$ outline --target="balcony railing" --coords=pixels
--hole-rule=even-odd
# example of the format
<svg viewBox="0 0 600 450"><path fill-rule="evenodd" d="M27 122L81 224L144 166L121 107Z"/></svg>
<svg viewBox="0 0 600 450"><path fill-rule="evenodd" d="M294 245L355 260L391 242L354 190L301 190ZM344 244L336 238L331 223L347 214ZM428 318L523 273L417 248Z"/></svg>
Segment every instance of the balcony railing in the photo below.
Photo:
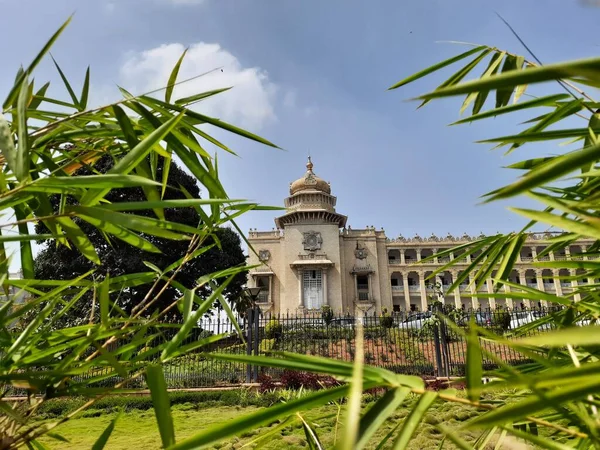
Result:
<svg viewBox="0 0 600 450"><path fill-rule="evenodd" d="M357 289L360 290L368 290L368 284L357 284Z"/></svg>
<svg viewBox="0 0 600 450"><path fill-rule="evenodd" d="M555 289L555 286L553 282L544 282L543 284L545 289Z"/></svg>
<svg viewBox="0 0 600 450"><path fill-rule="evenodd" d="M393 258L389 258L388 260L388 264L391 265L397 265L401 264L401 260L399 259Z"/></svg>
<svg viewBox="0 0 600 450"><path fill-rule="evenodd" d="M533 261L533 257L527 256L521 256L520 259L522 262L531 262Z"/></svg>
<svg viewBox="0 0 600 450"><path fill-rule="evenodd" d="M442 264L449 263L450 261L450 257L439 257L438 260L439 263Z"/></svg>
<svg viewBox="0 0 600 450"><path fill-rule="evenodd" d="M322 253L316 253L312 254L299 254L298 256L300 260L326 260L328 259L326 254Z"/></svg>
<svg viewBox="0 0 600 450"><path fill-rule="evenodd" d="M537 290L537 282L535 283L527 283L527 286L531 288L536 288Z"/></svg>
<svg viewBox="0 0 600 450"><path fill-rule="evenodd" d="M358 296L359 301L368 301L369 299L369 293L367 292L360 292L359 291Z"/></svg>
<svg viewBox="0 0 600 450"><path fill-rule="evenodd" d="M409 291L413 292L418 291L416 292L420 291L420 286L418 285L409 285Z"/></svg>
<svg viewBox="0 0 600 450"><path fill-rule="evenodd" d="M269 300L269 292L260 292L258 296L257 301L260 303L267 303Z"/></svg>
<svg viewBox="0 0 600 450"><path fill-rule="evenodd" d="M403 291L403 286L396 286L392 285L391 287L392 291L396 292L400 292Z"/></svg>

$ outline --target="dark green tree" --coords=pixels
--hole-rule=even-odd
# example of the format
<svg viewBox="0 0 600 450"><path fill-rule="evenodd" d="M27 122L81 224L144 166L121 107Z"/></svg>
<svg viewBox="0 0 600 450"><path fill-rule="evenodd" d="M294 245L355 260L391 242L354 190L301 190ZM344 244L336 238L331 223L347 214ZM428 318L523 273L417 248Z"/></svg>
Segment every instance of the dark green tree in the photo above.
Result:
<svg viewBox="0 0 600 450"><path fill-rule="evenodd" d="M95 278L104 277L107 273L112 277L150 271L145 262L163 269L186 255L189 242L185 240L176 241L140 234L159 249L161 253L146 252L117 239L108 239L99 229L78 218L74 219L86 234L94 246L102 262L100 266L95 265L72 246L58 245L55 240L40 241L46 244L35 259L35 275L37 279L69 280L95 268ZM204 275L246 263L239 235L229 228L221 228L206 242L218 244L185 265L174 279L187 288L197 287L197 280ZM172 162L169 169L164 199L184 199L186 190L193 198L200 198L200 190L195 179ZM197 211L190 207L164 209L165 220L197 227L201 219ZM129 312L144 299L151 285L145 284L122 291L118 296L118 305ZM113 189L105 198L112 203L146 201L142 187ZM235 307L246 281L246 273L237 275L224 291L224 295ZM170 285L147 312L161 311L182 293ZM105 173L114 165L111 157L102 157L93 166L80 169L77 174ZM55 195L50 198L54 210L58 211L61 196ZM174 308L169 311L167 319L172 321L179 319L179 312ZM198 296L207 296L211 289L206 285L197 289ZM137 215L156 217L153 210L135 211ZM49 232L41 222L36 227L36 233L40 234ZM156 179L162 179L163 164L158 162ZM76 200L70 196L65 200L69 204L75 204ZM80 320L84 319L89 311L80 311ZM81 304L90 305L89 299Z"/></svg>

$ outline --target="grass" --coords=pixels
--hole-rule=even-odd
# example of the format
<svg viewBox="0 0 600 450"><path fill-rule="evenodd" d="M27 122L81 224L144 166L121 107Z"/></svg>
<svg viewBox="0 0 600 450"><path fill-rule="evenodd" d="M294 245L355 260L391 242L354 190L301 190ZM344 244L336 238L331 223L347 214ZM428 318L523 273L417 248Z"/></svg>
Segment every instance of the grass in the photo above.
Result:
<svg viewBox="0 0 600 450"><path fill-rule="evenodd" d="M177 439L182 440L212 426L226 422L259 409L255 406L209 406L204 403L184 403L173 406L173 416ZM147 450L160 448L160 437L156 428L153 410L131 410L123 414L105 448L109 450L140 448ZM116 415L118 411L90 410L85 412L85 417L78 418L61 425L57 431L70 442L60 442L48 437L40 440L51 449L86 449L91 447L102 431ZM468 419L478 414L475 410L458 404L435 403L426 416L411 444L412 449L436 449L442 436L435 426L440 423L456 430ZM338 410L335 404L310 411L303 415L304 419L313 424L325 448L332 448L336 438L336 415ZM269 437L263 448L270 449L290 448L295 449L305 448L307 443L298 419L292 425ZM223 449L236 449L250 443L269 430L268 426L246 433L213 447ZM378 433L374 440L381 439L396 423L407 416L412 399L406 405L399 409ZM460 430L461 436L469 442L477 438L477 432ZM363 408L371 407L367 403Z"/></svg>

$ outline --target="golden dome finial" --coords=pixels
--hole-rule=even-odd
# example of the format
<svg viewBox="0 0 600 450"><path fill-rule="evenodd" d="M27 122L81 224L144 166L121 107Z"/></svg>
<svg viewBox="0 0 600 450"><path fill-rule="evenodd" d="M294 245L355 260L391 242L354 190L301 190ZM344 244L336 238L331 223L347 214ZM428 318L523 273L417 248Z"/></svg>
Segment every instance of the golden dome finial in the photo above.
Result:
<svg viewBox="0 0 600 450"><path fill-rule="evenodd" d="M312 171L313 167L313 164L311 160L311 156L308 156L308 161L306 165L308 171Z"/></svg>

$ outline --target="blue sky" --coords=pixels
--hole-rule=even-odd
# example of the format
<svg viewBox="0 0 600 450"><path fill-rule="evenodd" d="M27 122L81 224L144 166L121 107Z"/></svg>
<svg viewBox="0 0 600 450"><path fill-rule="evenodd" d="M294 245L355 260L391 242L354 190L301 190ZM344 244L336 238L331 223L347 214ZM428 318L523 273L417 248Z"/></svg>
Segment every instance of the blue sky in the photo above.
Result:
<svg viewBox="0 0 600 450"><path fill-rule="evenodd" d="M338 211L349 216L349 224L355 229L370 225L385 229L389 237L438 234L491 233L516 229L523 221L505 209L507 205L522 204L521 200L478 206L478 196L511 181L518 174L500 167L530 156L560 151L552 142L543 147L525 147L508 158L474 140L517 132L517 120L497 120L455 127L445 126L457 118L462 99L443 100L416 111L416 103L404 101L435 87L453 71L447 71L391 93L385 89L401 78L463 50L456 45L436 43L441 40L456 40L490 44L519 53L525 52L493 12L503 14L545 63L597 54L600 42L593 33L600 17L600 9L587 7L577 1L551 0L528 0L497 2L466 0L377 1L331 0L324 1L204 0L64 0L52 2L45 0L0 1L4 37L0 91L8 92L19 64L27 64L51 34L74 11L74 20L52 51L69 77L80 83L88 63L92 68L93 100L98 103L115 98L118 83L136 92L165 83L171 66L183 48L190 47L190 56L181 70L186 77L223 65L224 69L181 88L180 94L233 84L237 87L206 104L205 111L254 131L283 147L283 152L220 133L215 134L234 149L240 157L220 153L221 176L230 196L247 198L271 205L281 205L290 182L302 175L308 151L312 155L317 175L331 182L333 193L338 196ZM272 229L274 213L257 211L239 220L242 228ZM47 60L35 73L36 81L54 80L53 95L63 95L53 67ZM554 85L540 90L559 91Z"/></svg>

